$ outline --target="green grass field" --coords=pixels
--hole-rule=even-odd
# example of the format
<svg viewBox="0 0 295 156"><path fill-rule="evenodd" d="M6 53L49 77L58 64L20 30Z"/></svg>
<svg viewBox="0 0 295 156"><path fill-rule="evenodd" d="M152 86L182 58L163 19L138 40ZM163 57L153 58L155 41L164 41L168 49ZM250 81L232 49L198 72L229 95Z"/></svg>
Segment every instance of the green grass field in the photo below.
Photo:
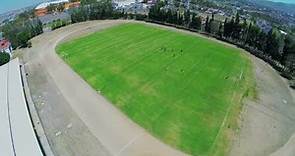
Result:
<svg viewBox="0 0 295 156"><path fill-rule="evenodd" d="M158 138L171 146L193 155L223 155L227 152L233 132L238 128L237 120L241 107L241 101L243 97L248 96L253 92L251 65L250 60L239 50L204 38L142 24L123 24L77 39L62 44L57 47L57 53L82 77L95 89L100 92L110 101L134 121Z"/></svg>

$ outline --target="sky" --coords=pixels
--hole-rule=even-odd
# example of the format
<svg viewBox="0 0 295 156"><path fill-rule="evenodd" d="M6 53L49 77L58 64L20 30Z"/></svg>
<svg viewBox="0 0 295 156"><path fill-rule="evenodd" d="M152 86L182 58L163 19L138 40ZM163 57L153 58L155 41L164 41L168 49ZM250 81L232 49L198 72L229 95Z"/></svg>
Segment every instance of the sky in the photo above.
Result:
<svg viewBox="0 0 295 156"><path fill-rule="evenodd" d="M47 1L45 0L0 0L1 1L0 4L0 13L2 13L13 10L18 9L32 5L37 4L41 2ZM271 0L273 1L280 2L291 3L295 4L295 0Z"/></svg>
<svg viewBox="0 0 295 156"><path fill-rule="evenodd" d="M45 0L0 0L0 13L2 13L13 10L18 9L29 6L40 3L41 2L47 1Z"/></svg>
<svg viewBox="0 0 295 156"><path fill-rule="evenodd" d="M291 3L295 4L295 0L271 0L277 2Z"/></svg>

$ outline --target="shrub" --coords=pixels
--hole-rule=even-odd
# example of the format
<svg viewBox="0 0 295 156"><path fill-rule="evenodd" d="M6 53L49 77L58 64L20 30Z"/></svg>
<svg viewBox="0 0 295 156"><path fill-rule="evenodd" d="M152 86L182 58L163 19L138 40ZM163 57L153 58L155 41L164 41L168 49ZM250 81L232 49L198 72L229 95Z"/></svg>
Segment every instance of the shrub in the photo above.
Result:
<svg viewBox="0 0 295 156"><path fill-rule="evenodd" d="M10 58L10 55L7 53L0 52L0 66L5 64L9 62Z"/></svg>
<svg viewBox="0 0 295 156"><path fill-rule="evenodd" d="M290 81L290 87L295 90L295 80L291 80L293 81Z"/></svg>

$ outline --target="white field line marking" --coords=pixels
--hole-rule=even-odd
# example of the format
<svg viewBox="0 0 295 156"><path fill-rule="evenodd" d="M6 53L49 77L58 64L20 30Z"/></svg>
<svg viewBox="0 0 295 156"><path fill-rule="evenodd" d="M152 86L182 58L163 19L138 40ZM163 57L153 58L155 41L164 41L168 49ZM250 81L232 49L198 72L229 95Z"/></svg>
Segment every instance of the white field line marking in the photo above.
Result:
<svg viewBox="0 0 295 156"><path fill-rule="evenodd" d="M142 134L144 133L140 134L136 136L132 139L125 145L119 150L117 154L114 155L116 156L120 156L120 154L132 144L139 138L145 134Z"/></svg>
<svg viewBox="0 0 295 156"><path fill-rule="evenodd" d="M241 80L243 75L243 69L240 75L239 80Z"/></svg>
<svg viewBox="0 0 295 156"><path fill-rule="evenodd" d="M216 144L221 132L227 121L230 111L232 108L234 104L233 103L233 102L236 92L234 92L230 101L231 101L231 103L229 107L227 109L226 114L221 125L215 138L213 143L210 148L209 153L212 154L212 150L214 149L215 145ZM239 80L234 83L234 87L239 81L241 81L242 76L244 71L244 69L242 69L242 71L239 77Z"/></svg>

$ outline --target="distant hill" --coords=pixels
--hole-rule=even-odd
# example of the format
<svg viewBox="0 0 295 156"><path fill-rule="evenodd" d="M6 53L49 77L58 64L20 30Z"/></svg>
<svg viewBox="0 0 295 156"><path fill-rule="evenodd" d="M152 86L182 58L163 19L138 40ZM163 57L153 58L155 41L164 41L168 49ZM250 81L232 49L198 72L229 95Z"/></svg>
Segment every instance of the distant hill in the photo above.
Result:
<svg viewBox="0 0 295 156"><path fill-rule="evenodd" d="M1 23L5 21L9 21L13 19L19 14L25 11L33 9L35 6L36 5L32 5L32 6L25 7L20 9L17 9L5 12L6 13L0 13L0 26L1 24Z"/></svg>
<svg viewBox="0 0 295 156"><path fill-rule="evenodd" d="M259 5L271 8L277 10L282 11L282 12L295 15L295 4L289 4L280 2L276 2L265 0L248 0Z"/></svg>

